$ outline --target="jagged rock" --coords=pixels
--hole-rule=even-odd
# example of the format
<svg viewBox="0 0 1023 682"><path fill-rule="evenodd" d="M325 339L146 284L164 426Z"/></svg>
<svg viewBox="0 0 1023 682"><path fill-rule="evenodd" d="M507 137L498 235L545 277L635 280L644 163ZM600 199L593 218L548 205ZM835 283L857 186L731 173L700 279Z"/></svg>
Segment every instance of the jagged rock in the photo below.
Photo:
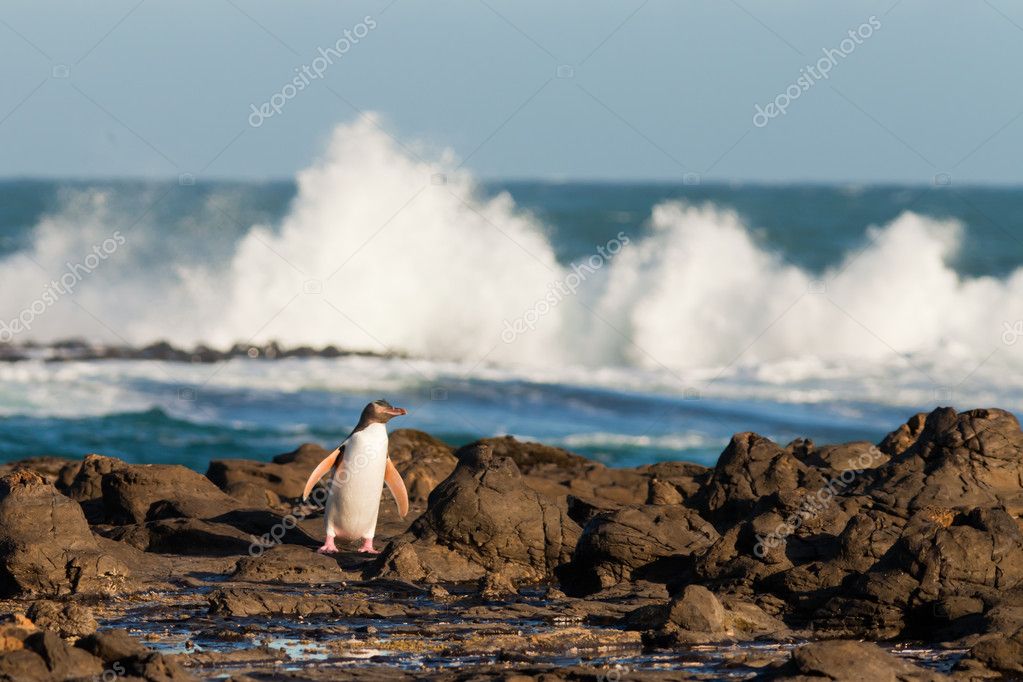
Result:
<svg viewBox="0 0 1023 682"><path fill-rule="evenodd" d="M36 456L10 462L0 463L0 477L21 469L27 469L39 475L46 482L55 486L58 490L62 490L62 486L68 485L73 477L72 471L81 463L64 457L50 456Z"/></svg>
<svg viewBox="0 0 1023 682"><path fill-rule="evenodd" d="M125 462L116 458L95 454L88 454L74 469L74 476L64 492L72 499L80 503L90 523L95 524L106 522L106 514L103 502L102 480L105 475L128 466ZM70 475L70 468L66 473ZM62 479L66 475L62 472Z"/></svg>
<svg viewBox="0 0 1023 682"><path fill-rule="evenodd" d="M839 565L851 571L866 572L892 547L902 534L906 522L904 518L876 509L864 509L851 519L838 537L839 552L837 557Z"/></svg>
<svg viewBox="0 0 1023 682"><path fill-rule="evenodd" d="M787 493L801 489L818 490L825 484L825 479L817 470L804 463L790 451L785 450L769 439L754 433L742 433L734 435L729 444L721 455L697 503L716 522L730 522L747 516L761 498L780 493Z"/></svg>
<svg viewBox="0 0 1023 682"><path fill-rule="evenodd" d="M718 538L717 531L694 510L678 505L646 505L629 507L599 514L589 521L584 529L573 554L571 566L565 568L560 576L562 587L568 594L588 594L621 582L641 578L663 581L677 574L691 563L691 559L711 546Z"/></svg>
<svg viewBox="0 0 1023 682"><path fill-rule="evenodd" d="M878 446L882 452L892 457L898 457L914 444L923 431L928 413L921 412L910 418L907 422L888 434Z"/></svg>
<svg viewBox="0 0 1023 682"><path fill-rule="evenodd" d="M981 409L958 413L950 408L938 408L922 419L919 415L884 440L881 446L894 454L888 463L871 472L861 489L881 504L907 517L915 511L928 508L968 510L984 507L1003 506L1015 516L1023 512L1023 457L1023 433L1016 418L1008 412L996 409Z"/></svg>
<svg viewBox="0 0 1023 682"><path fill-rule="evenodd" d="M698 582L712 587L717 590L726 590L749 596L753 595L753 585L768 576L792 567L792 563L784 556L784 550L771 550L763 554L758 551L758 528L752 523L745 523L731 527L704 552L695 559L691 578L681 577L684 582ZM774 529L775 525L765 524L764 528Z"/></svg>
<svg viewBox="0 0 1023 682"><path fill-rule="evenodd" d="M986 637L972 646L964 660L958 661L956 670L967 671L971 669L971 662L978 663L988 670L1007 675L1016 675L1023 674L1023 633L1018 632L1009 637L1001 636Z"/></svg>
<svg viewBox="0 0 1023 682"><path fill-rule="evenodd" d="M886 463L891 458L874 444L867 441L857 441L843 444L823 446L813 450L811 455L802 460L817 467L839 473L850 470L857 471L876 468Z"/></svg>
<svg viewBox="0 0 1023 682"><path fill-rule="evenodd" d="M858 632L850 626L858 626L865 635L893 637L913 632L922 639L933 639L950 623L947 617L935 618L935 607L952 598L994 603L1004 594L1023 585L1023 534L1011 516L1001 509L977 509L970 512L938 513L928 510L917 512L906 525L901 536L871 569L844 585L843 591L827 602L813 618L818 629Z"/></svg>
<svg viewBox="0 0 1023 682"><path fill-rule="evenodd" d="M685 462L661 462L638 467L636 471L649 477L648 488L647 504L678 504L683 502L696 494L709 477L712 470L707 467L693 463Z"/></svg>
<svg viewBox="0 0 1023 682"><path fill-rule="evenodd" d="M489 446L496 457L509 457L519 469L525 483L534 490L552 499L561 498L570 495L594 504L604 505L643 504L647 498L650 474L632 469L614 469L563 449L534 442L522 442L511 436L505 436L480 440L462 447L454 455L459 458L480 445Z"/></svg>
<svg viewBox="0 0 1023 682"><path fill-rule="evenodd" d="M494 456L489 446L479 445L463 453L454 472L430 494L428 508L409 529L386 549L378 565L379 574L391 574L410 580L475 580L489 571L502 571L512 580L540 580L550 576L555 568L568 560L581 530L568 516L566 507L527 487L515 463L507 458Z"/></svg>
<svg viewBox="0 0 1023 682"><path fill-rule="evenodd" d="M96 631L98 624L91 610L86 607L76 604L61 604L47 600L37 600L30 606L26 615L40 628L54 631L64 638L86 636Z"/></svg>
<svg viewBox="0 0 1023 682"><path fill-rule="evenodd" d="M25 639L25 649L33 651L42 658L47 669L55 679L63 679L72 673L72 662L70 648L57 634L47 631L42 631L33 634Z"/></svg>
<svg viewBox="0 0 1023 682"><path fill-rule="evenodd" d="M129 572L127 567L114 557L101 551L93 536L80 506L74 501L62 495L33 472L21 470L0 479L0 588L7 596L56 596L74 593L110 593L123 587Z"/></svg>

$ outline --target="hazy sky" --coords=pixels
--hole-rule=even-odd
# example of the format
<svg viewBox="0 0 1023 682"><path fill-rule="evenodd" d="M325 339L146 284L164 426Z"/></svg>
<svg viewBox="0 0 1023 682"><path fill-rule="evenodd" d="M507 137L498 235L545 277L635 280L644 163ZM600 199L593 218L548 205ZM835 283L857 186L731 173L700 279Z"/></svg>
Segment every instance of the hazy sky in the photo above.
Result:
<svg viewBox="0 0 1023 682"><path fill-rule="evenodd" d="M379 111L388 130L404 142L449 149L482 177L513 177L681 180L687 172L703 180L928 182L946 172L954 182L1023 182L1023 93L1018 76L1023 59L1023 5L1006 0L845 2L754 0L620 0L616 2L546 2L501 0L338 2L299 0L96 0L89 2L5 0L0 7L0 176L112 176L289 177L315 158L332 128L364 111ZM315 79L299 74L347 33L360 37ZM755 105L764 106L793 86L786 113L754 120ZM252 110L276 95L282 108L253 128ZM814 67L829 49L833 61L826 79ZM300 92L284 88L296 76L309 82ZM866 24L857 42L842 41Z"/></svg>

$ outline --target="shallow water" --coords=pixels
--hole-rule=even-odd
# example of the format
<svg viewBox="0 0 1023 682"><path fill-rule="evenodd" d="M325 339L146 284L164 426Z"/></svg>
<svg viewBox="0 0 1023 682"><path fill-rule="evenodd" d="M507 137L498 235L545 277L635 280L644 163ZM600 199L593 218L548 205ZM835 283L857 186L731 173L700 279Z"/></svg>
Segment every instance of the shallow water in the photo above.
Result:
<svg viewBox="0 0 1023 682"><path fill-rule="evenodd" d="M154 603L170 597L178 605L142 606L101 622L104 627L124 627L152 648L165 653L198 655L189 665L206 679L220 679L236 672L257 669L296 671L314 666L316 670L378 668L423 671L502 664L513 667L517 664L565 666L584 665L598 669L607 680L624 679L632 671L682 671L697 679L751 679L769 663L787 660L789 650L809 640L797 639L784 643L756 642L697 645L669 650L648 650L637 643L614 643L622 631L586 624L577 618L566 620L507 618L498 612L502 604L496 602L493 617L462 617L464 605L436 602L426 597L399 597L377 593L369 599L395 600L436 611L433 616L410 621L404 618L268 617L225 618L208 614L202 588L182 599L180 594L155 595ZM907 644L881 646L910 661L941 672L948 672L966 650ZM487 649L491 638L509 635L536 636L541 644L497 651ZM597 647L580 643L579 628L594 634ZM201 654L221 654L216 662L203 661ZM573 636L558 641L556 637L568 627ZM543 605L544 599L523 597L523 601ZM315 593L317 588L301 592Z"/></svg>

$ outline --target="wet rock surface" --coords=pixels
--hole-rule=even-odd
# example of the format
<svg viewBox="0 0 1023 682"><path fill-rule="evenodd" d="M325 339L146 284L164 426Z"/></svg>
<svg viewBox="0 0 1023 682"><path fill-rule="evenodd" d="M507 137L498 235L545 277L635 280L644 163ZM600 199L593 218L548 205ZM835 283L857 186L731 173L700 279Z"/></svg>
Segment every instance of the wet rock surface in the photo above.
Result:
<svg viewBox="0 0 1023 682"><path fill-rule="evenodd" d="M404 430L392 434L390 456L407 482L413 511L401 520L388 494L382 494L377 557L346 550L330 557L314 553L323 533L321 509L297 500L306 477L328 451L310 443L265 462L226 460L212 463L206 476L180 467L132 464L95 454L78 461L41 457L3 466L0 492L0 680L133 679L158 680L213 679L721 679L880 680L997 679L1023 676L1023 434L1014 416L997 409L956 412L947 408L914 416L878 443L819 445L802 439L782 446L754 433L736 434L713 469L677 462L614 470L555 447L494 437L456 449L423 432Z"/></svg>

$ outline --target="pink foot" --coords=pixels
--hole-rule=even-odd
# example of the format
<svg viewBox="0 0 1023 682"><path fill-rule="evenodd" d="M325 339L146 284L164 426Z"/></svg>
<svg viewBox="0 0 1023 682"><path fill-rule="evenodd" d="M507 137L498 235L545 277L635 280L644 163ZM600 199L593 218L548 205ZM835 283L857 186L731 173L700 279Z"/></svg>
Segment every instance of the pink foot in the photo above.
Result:
<svg viewBox="0 0 1023 682"><path fill-rule="evenodd" d="M362 544L358 550L358 551L362 553L377 554L381 553L373 548L373 538L364 538Z"/></svg>
<svg viewBox="0 0 1023 682"><path fill-rule="evenodd" d="M333 554L339 552L335 545L333 536L327 536L324 545L317 550L318 553L323 554Z"/></svg>

